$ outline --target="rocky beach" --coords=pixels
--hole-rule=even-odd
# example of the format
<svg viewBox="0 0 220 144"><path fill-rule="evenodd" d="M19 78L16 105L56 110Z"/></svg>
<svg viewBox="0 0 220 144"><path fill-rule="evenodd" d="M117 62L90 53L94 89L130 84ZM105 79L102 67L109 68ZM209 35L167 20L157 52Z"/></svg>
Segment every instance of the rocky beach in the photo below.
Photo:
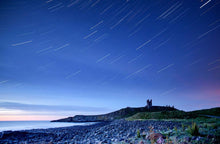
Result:
<svg viewBox="0 0 220 144"><path fill-rule="evenodd" d="M132 144L159 143L183 143L181 144L190 143L218 143L218 142L214 135L209 135L205 137L197 136L191 136L183 133L179 131L183 126L183 122L173 121L160 121L156 120L134 121L129 121L122 119L109 122L100 122L95 124L82 126L75 126L59 128L41 129L28 130L16 131L9 131L1 132L0 139L0 144L12 144L17 143L21 144L25 143L38 144L38 143L53 144L57 143L64 144L108 144L113 143L117 144L126 143ZM190 123L186 122L185 125L190 125Z"/></svg>

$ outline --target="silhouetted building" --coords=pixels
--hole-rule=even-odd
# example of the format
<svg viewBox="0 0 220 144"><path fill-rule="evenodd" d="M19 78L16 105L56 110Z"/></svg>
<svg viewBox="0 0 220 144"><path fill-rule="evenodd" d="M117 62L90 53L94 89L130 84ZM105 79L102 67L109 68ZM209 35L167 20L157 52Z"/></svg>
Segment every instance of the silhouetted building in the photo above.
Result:
<svg viewBox="0 0 220 144"><path fill-rule="evenodd" d="M147 102L147 106L146 106L149 110L152 106L152 98L150 101L148 98Z"/></svg>

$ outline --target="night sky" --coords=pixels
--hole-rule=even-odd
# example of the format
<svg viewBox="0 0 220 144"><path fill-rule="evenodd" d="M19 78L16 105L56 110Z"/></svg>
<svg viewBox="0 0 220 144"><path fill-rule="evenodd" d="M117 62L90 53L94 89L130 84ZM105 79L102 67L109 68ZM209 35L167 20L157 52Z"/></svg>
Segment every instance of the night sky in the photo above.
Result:
<svg viewBox="0 0 220 144"><path fill-rule="evenodd" d="M0 120L29 120L52 119L79 114L99 114L113 111L128 106L133 107L146 106L146 99L153 99L153 105L170 105L182 110L190 111L191 110L208 108L220 106L220 0L101 0L50 0L46 1L40 0L0 0Z"/></svg>

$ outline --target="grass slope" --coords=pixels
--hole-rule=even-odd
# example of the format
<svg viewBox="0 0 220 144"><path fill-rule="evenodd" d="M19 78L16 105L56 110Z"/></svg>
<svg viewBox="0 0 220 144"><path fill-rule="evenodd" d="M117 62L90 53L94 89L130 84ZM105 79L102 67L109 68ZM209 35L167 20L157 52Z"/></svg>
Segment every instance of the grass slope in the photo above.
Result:
<svg viewBox="0 0 220 144"><path fill-rule="evenodd" d="M200 115L207 115L220 116L220 107L215 108L207 109L192 111L187 113L192 114L195 115L193 114Z"/></svg>
<svg viewBox="0 0 220 144"><path fill-rule="evenodd" d="M169 111L153 112L142 112L135 114L132 116L127 118L127 120L131 120L146 119L191 119L199 117L203 117L203 115L207 115L220 116L220 109L219 107L217 108L207 109L194 111L186 112L178 110L173 111Z"/></svg>

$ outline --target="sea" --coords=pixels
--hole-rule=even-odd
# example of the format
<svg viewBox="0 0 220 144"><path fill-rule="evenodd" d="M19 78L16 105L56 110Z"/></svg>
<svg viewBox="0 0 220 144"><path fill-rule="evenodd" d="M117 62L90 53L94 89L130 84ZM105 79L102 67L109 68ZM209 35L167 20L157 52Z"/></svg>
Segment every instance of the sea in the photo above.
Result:
<svg viewBox="0 0 220 144"><path fill-rule="evenodd" d="M13 131L22 130L39 129L55 128L64 127L73 126L86 125L90 125L96 123L94 122L79 123L71 122L58 122L42 121L0 121L0 132L5 131Z"/></svg>

